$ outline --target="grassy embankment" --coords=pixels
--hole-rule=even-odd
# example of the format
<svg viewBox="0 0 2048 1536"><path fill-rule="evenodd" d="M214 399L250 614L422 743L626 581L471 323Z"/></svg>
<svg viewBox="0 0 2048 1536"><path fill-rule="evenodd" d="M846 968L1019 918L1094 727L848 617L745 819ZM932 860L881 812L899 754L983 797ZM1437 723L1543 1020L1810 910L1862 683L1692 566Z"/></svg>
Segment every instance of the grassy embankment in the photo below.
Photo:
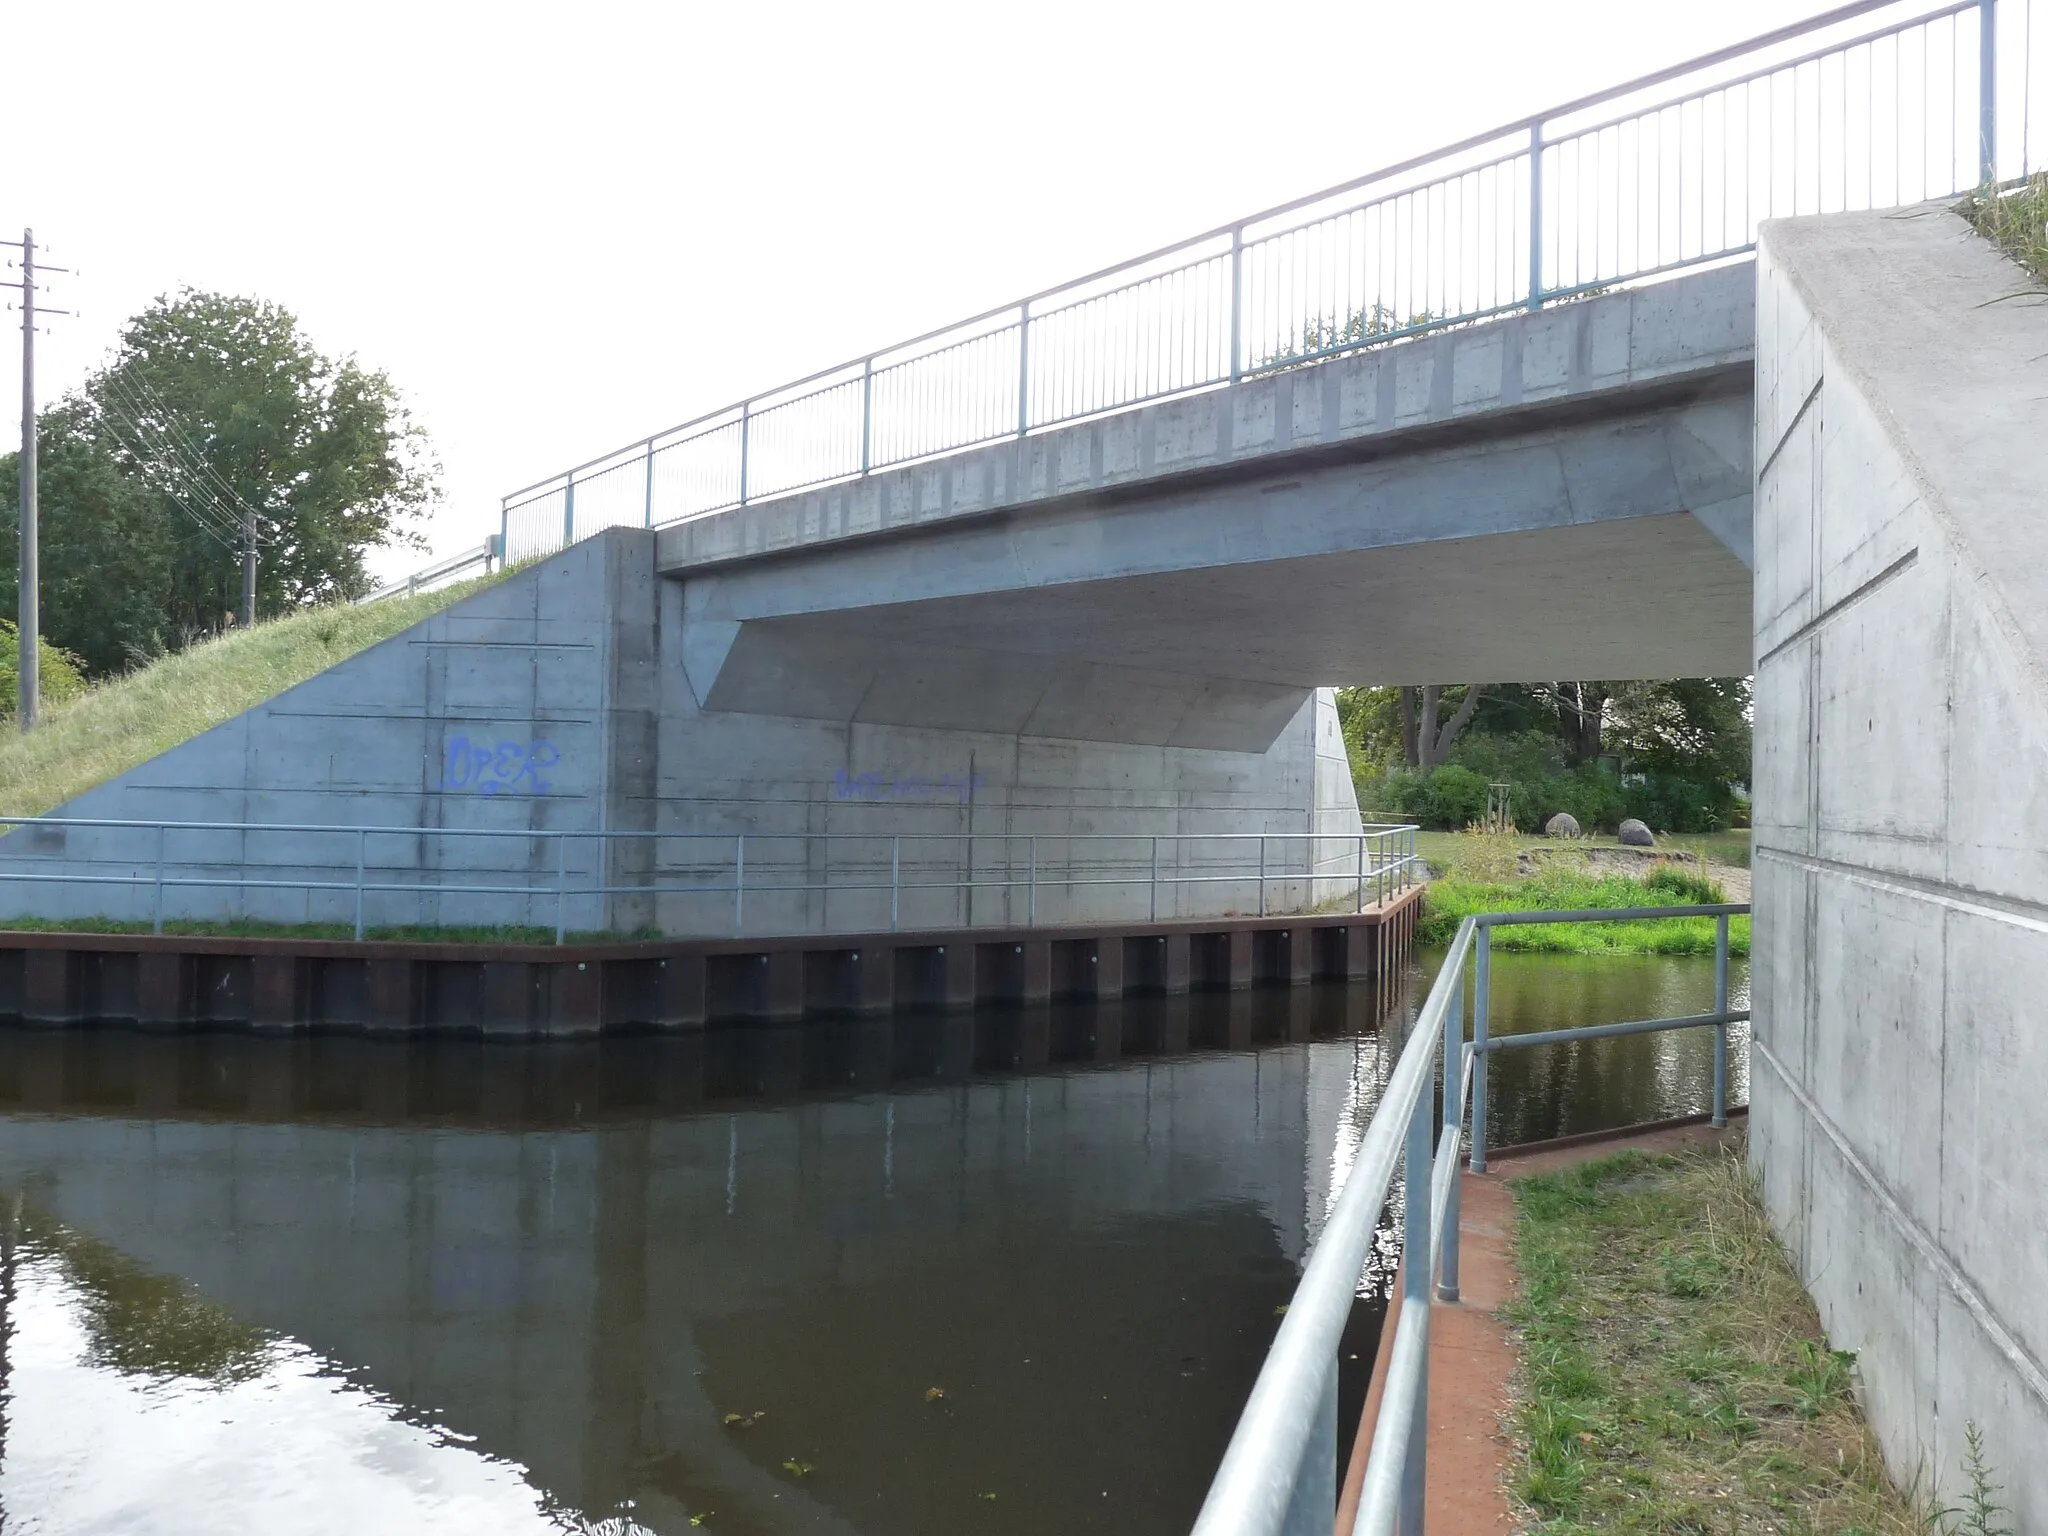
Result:
<svg viewBox="0 0 2048 1536"><path fill-rule="evenodd" d="M1450 848L1422 851L1443 874L1428 886L1418 937L1424 944L1447 944L1465 916L1481 913L1710 904L1727 900L1708 863L1662 864L1643 878L1595 871L1566 851L1551 853L1535 875L1518 874L1518 854L1530 841L1516 835L1444 834L1454 842ZM1712 918L1678 919L1495 928L1492 946L1503 951L1598 954L1712 955L1715 945L1715 924ZM1749 952L1750 922L1738 916L1730 924L1730 953L1745 957Z"/></svg>
<svg viewBox="0 0 2048 1536"><path fill-rule="evenodd" d="M205 641L140 669L96 685L80 698L46 708L37 730L26 738L10 731L0 742L0 815L36 816L271 698L497 580L494 575L419 595L359 606L319 607Z"/></svg>
<svg viewBox="0 0 2048 1536"><path fill-rule="evenodd" d="M1974 1454L1965 1465L1963 1508L1933 1511L1893 1487L1851 1393L1853 1357L1829 1349L1811 1302L1774 1237L1738 1148L1655 1158L1632 1152L1543 1176L1514 1180L1521 1293L1506 1313L1522 1348L1513 1490L1532 1517L1527 1528L1557 1535L1593 1531L1857 1533L1873 1536L2004 1531L1995 1483Z"/></svg>
<svg viewBox="0 0 2048 1536"><path fill-rule="evenodd" d="M80 698L45 708L42 724L28 738L10 732L0 739L0 815L37 816L248 710L502 578L493 576L367 605L321 607L227 633L95 686ZM347 925L172 921L165 928L184 934L349 938L353 930ZM553 929L474 928L376 929L376 938L495 942L553 942ZM146 931L151 925L86 919L56 922L16 918L6 925L15 929L113 932Z"/></svg>

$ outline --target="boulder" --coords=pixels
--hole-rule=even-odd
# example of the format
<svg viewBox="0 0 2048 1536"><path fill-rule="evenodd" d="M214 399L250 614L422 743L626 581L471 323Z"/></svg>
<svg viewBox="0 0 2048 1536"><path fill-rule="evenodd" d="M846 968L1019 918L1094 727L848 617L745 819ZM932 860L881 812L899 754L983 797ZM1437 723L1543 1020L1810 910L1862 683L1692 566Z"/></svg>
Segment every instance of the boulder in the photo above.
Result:
<svg viewBox="0 0 2048 1536"><path fill-rule="evenodd" d="M1575 818L1568 812L1558 812L1545 825L1545 834L1552 838L1575 839L1581 836L1581 829Z"/></svg>
<svg viewBox="0 0 2048 1536"><path fill-rule="evenodd" d="M1640 820L1631 818L1622 821L1618 830L1618 841L1625 846L1650 848L1655 846L1655 840L1649 828Z"/></svg>

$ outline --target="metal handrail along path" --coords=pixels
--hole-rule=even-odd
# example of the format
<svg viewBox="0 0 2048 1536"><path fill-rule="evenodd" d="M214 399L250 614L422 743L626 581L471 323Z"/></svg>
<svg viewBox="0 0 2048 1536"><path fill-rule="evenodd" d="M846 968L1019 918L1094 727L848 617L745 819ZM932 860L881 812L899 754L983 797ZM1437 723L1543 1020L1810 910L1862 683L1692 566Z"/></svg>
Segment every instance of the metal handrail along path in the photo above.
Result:
<svg viewBox="0 0 2048 1536"><path fill-rule="evenodd" d="M2037 59L2048 78L2048 48L2034 37L2035 0L1861 0L1486 131L839 364L643 437L502 498L501 556L531 559L609 525L664 525L1336 355L1750 254L1762 219L1910 203L2022 178L2043 164L2034 147Z"/></svg>
<svg viewBox="0 0 2048 1536"><path fill-rule="evenodd" d="M1485 914L1461 921L1367 1129L1345 1184L1313 1248L1194 1525L1194 1536L1325 1536L1331 1529L1340 1477L1336 1404L1338 1348L1399 1166L1405 1182L1401 1294L1387 1322L1396 1327L1351 1536L1424 1536L1427 1459L1428 1340L1432 1298L1455 1303L1459 1286L1459 1178L1469 1106L1473 1169L1485 1167L1485 1062L1491 1051L1670 1029L1712 1027L1717 1031L1714 1120L1726 1123L1726 1029L1750 1014L1727 1008L1729 920L1750 910L1745 903L1673 907ZM1490 1038L1487 1027L1490 936L1495 927L1527 924L1636 921L1695 916L1716 919L1716 1008L1712 1014ZM1464 1040L1462 1000L1471 959L1474 1037ZM1441 1077L1441 1130L1429 1088Z"/></svg>
<svg viewBox="0 0 2048 1536"><path fill-rule="evenodd" d="M167 893L183 889L318 892L352 897L354 935L364 937L366 897L376 895L518 897L552 902L556 943L566 942L568 902L581 898L612 896L714 896L730 902L730 934L747 932L747 898L786 894L888 893L888 929L899 928L904 894L948 891L1022 893L1025 928L1038 926L1040 889L1146 888L1145 921L1159 920L1161 892L1213 885L1255 885L1258 916L1267 916L1272 885L1306 885L1312 906L1318 889L1347 891L1353 911L1386 902L1414 883L1419 865L1413 824L1373 825L1354 833L1023 833L1019 832L729 833L600 829L475 828L0 816L0 826L47 834L102 830L133 841L83 860L30 847L17 859L8 835L0 835L0 884L148 887L153 932L164 931ZM499 879L454 879L425 860L381 866L369 857L372 838L424 844L524 842L541 853L523 872L547 878L514 883L518 868L498 869ZM689 859L685 867L729 864L730 878L614 880L605 877L606 850L617 843L706 847L709 859ZM854 878L790 879L761 878L761 849L796 844L806 865L813 848L852 844L887 850L886 863L845 867ZM331 859L250 860L248 838L262 836L339 840L345 850ZM927 844L964 848L967 860L958 876L924 879L905 869L904 852ZM172 835L226 834L239 845L214 857L169 858ZM1099 850L1118 844L1131 851L1129 874L1107 859L1081 874L1072 845ZM997 871L975 868L975 848L1017 849ZM1067 848L1066 868L1047 868L1040 859L1041 843ZM571 844L595 846L589 870L571 869ZM1305 859L1274 859L1273 846L1303 845ZM81 872L48 867L69 862L101 866ZM1162 849L1177 855L1171 868L1162 863ZM1241 867L1213 854L1238 855ZM218 872L177 874L180 867Z"/></svg>

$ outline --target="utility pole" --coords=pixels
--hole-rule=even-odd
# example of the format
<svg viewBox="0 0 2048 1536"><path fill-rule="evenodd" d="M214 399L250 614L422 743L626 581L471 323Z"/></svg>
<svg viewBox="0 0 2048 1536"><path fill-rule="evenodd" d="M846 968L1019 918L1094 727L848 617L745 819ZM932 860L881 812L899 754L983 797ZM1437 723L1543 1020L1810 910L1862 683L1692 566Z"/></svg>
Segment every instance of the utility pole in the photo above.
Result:
<svg viewBox="0 0 2048 1536"><path fill-rule="evenodd" d="M22 242L0 242L21 249L21 281L4 285L21 289L23 322L19 515L18 701L17 720L23 734L35 728L39 704L39 578L37 428L34 385L35 287L36 264L33 231L25 228ZM45 314L65 314L63 310L44 310ZM45 267L51 272L67 269Z"/></svg>
<svg viewBox="0 0 2048 1536"><path fill-rule="evenodd" d="M257 528L254 510L250 510L244 514L243 530L241 625L245 628L252 627L255 622L257 562Z"/></svg>

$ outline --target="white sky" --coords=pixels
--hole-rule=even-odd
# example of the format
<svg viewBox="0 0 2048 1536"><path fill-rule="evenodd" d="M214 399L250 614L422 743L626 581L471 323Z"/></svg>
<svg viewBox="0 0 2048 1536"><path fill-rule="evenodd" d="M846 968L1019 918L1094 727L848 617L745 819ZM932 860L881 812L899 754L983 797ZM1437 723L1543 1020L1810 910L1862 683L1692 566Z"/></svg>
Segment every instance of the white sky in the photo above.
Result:
<svg viewBox="0 0 2048 1536"><path fill-rule="evenodd" d="M1240 3L851 4L479 5L371 0L331 5L0 0L8 148L0 178L0 235L33 226L56 262L83 269L48 301L85 312L39 339L40 395L54 398L104 357L122 321L155 295L185 284L272 299L298 313L315 345L388 371L433 436L447 499L426 532L439 552L466 547L496 529L500 494L701 411L1254 210L1823 8L1819 0L1467 0ZM0 336L0 452L17 444L18 321Z"/></svg>

